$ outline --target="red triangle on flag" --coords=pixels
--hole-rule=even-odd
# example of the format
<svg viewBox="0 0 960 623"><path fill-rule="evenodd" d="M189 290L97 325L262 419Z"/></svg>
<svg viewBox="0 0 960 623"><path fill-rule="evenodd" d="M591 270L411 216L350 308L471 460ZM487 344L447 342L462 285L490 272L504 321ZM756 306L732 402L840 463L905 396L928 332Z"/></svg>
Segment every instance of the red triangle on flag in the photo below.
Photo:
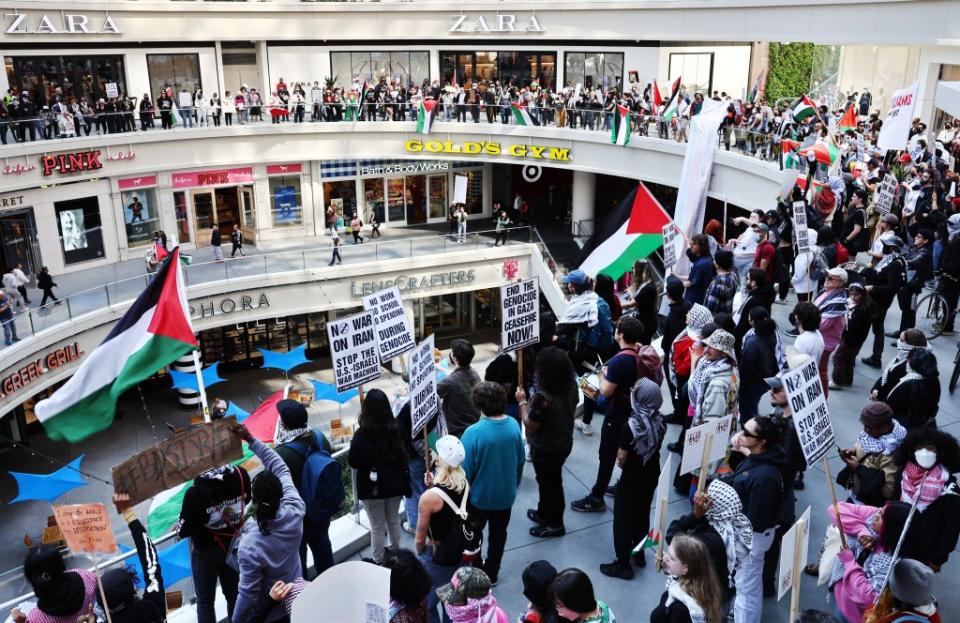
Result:
<svg viewBox="0 0 960 623"><path fill-rule="evenodd" d="M663 226L671 222L671 218L654 196L641 181L638 186L628 222L626 234L661 234Z"/></svg>
<svg viewBox="0 0 960 623"><path fill-rule="evenodd" d="M178 283L179 246L173 250L165 275L158 274L156 278L165 278L162 287L150 324L146 330L150 333L198 346L183 302L180 297L180 290Z"/></svg>
<svg viewBox="0 0 960 623"><path fill-rule="evenodd" d="M156 257L157 261L161 261L168 257L170 253L158 242L154 242L154 250Z"/></svg>
<svg viewBox="0 0 960 623"><path fill-rule="evenodd" d="M680 85L682 76L678 76L676 80L673 83L671 89L671 96L679 90Z"/></svg>
<svg viewBox="0 0 960 623"><path fill-rule="evenodd" d="M854 110L854 105L851 103L840 120L837 125L837 129L856 129L857 125L857 116Z"/></svg>
<svg viewBox="0 0 960 623"><path fill-rule="evenodd" d="M653 105L659 109L663 102L656 80L654 80L653 89Z"/></svg>
<svg viewBox="0 0 960 623"><path fill-rule="evenodd" d="M428 99L430 100L423 100L422 105L428 113L432 113L437 105L437 100Z"/></svg>

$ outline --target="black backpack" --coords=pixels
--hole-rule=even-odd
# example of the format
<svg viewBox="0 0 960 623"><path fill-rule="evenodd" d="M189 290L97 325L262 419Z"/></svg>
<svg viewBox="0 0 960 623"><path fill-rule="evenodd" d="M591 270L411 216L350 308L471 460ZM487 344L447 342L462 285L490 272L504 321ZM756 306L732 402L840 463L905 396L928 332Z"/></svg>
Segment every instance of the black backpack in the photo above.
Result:
<svg viewBox="0 0 960 623"><path fill-rule="evenodd" d="M467 511L467 506L469 495L469 483L464 490L459 508L442 488L436 487L432 489L454 513L454 519L447 535L434 550L433 559L434 564L446 566L470 566L479 556L483 540L481 527L476 521L472 519Z"/></svg>

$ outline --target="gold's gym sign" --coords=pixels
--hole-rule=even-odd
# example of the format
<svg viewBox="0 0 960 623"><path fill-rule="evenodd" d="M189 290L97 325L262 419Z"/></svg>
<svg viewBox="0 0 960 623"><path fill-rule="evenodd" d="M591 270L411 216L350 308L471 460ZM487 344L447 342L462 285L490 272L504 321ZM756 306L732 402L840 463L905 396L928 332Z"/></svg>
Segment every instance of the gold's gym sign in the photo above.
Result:
<svg viewBox="0 0 960 623"><path fill-rule="evenodd" d="M482 154L491 156L504 155L516 157L567 162L571 161L571 148L566 148L521 144L503 145L486 141L456 143L452 141L410 139L405 142L405 151L413 153L436 153L474 155Z"/></svg>

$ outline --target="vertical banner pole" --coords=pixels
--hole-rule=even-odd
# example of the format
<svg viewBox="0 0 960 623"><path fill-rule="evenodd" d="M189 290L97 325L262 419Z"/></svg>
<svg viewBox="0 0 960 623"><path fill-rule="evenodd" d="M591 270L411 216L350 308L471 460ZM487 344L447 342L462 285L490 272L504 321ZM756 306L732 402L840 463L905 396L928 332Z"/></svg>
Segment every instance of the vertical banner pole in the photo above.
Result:
<svg viewBox="0 0 960 623"><path fill-rule="evenodd" d="M205 424L211 422L204 382L202 375L202 366L199 357L199 351L197 350L192 351L192 355L198 386L198 391L204 420Z"/></svg>
<svg viewBox="0 0 960 623"><path fill-rule="evenodd" d="M802 551L804 540L802 536L806 529L805 522L802 518L797 521L797 537L794 543L794 550L793 579L791 591L790 623L794 623L798 620L799 610L800 586L802 575L802 567L805 562L802 556L805 552Z"/></svg>
<svg viewBox="0 0 960 623"><path fill-rule="evenodd" d="M661 569L661 563L664 547L666 525L667 503L667 497L662 497L659 501L660 512L658 529L660 537L657 548L657 552L655 566L658 573Z"/></svg>
<svg viewBox="0 0 960 623"><path fill-rule="evenodd" d="M822 463L828 484L828 488L830 492L833 507L835 512L837 527L840 533L840 541L843 549L847 549L847 546L845 534L841 518L837 499L832 476L826 456L822 457Z"/></svg>

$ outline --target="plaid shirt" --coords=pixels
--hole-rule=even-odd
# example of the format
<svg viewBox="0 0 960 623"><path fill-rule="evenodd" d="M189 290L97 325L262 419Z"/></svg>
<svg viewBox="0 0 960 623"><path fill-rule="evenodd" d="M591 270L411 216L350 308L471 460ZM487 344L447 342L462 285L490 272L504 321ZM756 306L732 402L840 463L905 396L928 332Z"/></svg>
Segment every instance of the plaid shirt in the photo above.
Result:
<svg viewBox="0 0 960 623"><path fill-rule="evenodd" d="M720 312L731 314L733 309L733 302L735 294L739 286L739 280L737 274L732 272L725 274L719 274L715 276L708 287L704 301L704 305L715 315Z"/></svg>

